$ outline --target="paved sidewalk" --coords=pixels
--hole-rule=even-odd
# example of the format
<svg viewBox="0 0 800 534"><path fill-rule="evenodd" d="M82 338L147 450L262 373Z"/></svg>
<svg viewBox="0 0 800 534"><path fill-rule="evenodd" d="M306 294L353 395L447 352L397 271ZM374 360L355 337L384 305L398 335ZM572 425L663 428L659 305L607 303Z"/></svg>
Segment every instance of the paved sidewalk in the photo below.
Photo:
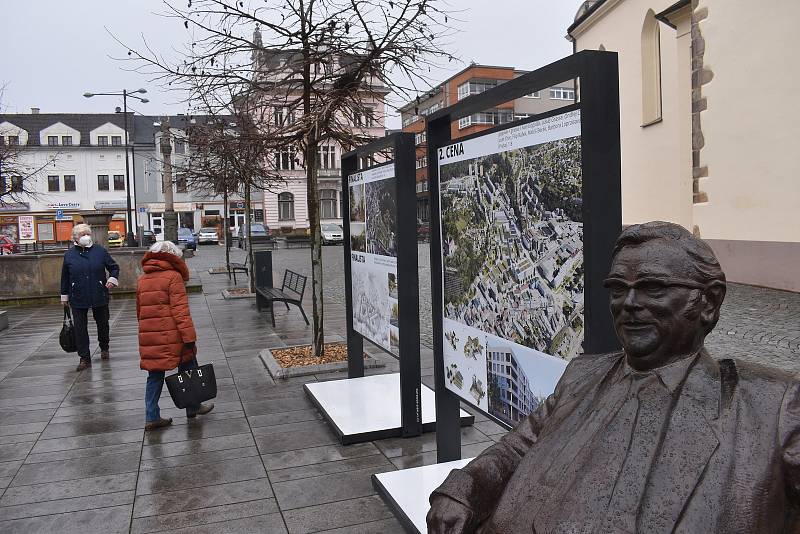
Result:
<svg viewBox="0 0 800 534"><path fill-rule="evenodd" d="M198 336L199 361L215 363L219 393L213 413L188 422L172 405L165 388L161 403L163 414L173 417L173 426L160 432L143 432L145 373L138 368L134 301L116 300L111 307L112 359L106 363L95 356L93 369L76 374L77 357L64 354L57 343L62 311L60 305L9 308L11 327L0 334L0 533L115 533L177 532L196 533L282 532L394 533L403 531L371 486L370 474L435 462L435 434L412 439L395 439L342 447L303 394L302 384L315 377L273 383L257 357L259 349L308 342L311 334L296 309L276 308L276 329L271 329L267 313L258 314L251 299L224 301L220 291L230 285L225 275L207 275L206 268L222 263L222 247L206 246L188 264L204 285L204 293L189 297ZM720 325L709 344L713 352L754 357L799 373L798 355L800 295L732 285ZM327 340L341 340L345 330L341 247L325 248ZM475 426L462 430L463 455L476 455L505 433L499 426L478 415ZM309 249L276 251L273 256L276 278L287 266L304 273L309 271ZM429 325L430 301L424 276L428 276L427 249L421 247L421 325ZM422 362L424 382L432 384L431 349L425 349ZM388 364L380 373L397 370L396 361L378 351L371 351ZM423 344L430 346L430 330L423 330ZM322 375L320 379L340 378L344 375Z"/></svg>

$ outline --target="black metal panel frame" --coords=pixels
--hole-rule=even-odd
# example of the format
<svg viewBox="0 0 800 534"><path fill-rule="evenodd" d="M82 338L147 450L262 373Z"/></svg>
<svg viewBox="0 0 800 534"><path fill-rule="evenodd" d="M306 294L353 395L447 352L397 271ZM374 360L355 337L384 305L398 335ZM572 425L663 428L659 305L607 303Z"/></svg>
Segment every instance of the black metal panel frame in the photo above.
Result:
<svg viewBox="0 0 800 534"><path fill-rule="evenodd" d="M584 298L584 350L588 353L602 353L617 349L618 343L608 309L608 293L601 283L610 268L613 244L621 229L620 145L618 59L615 52L581 51L484 92L462 100L429 116L427 125L429 194L431 217L430 241L437 433L437 462L461 459L461 439L458 415L460 397L446 389L443 352L443 302L438 153L439 149L452 143L451 124L461 118L547 88L569 79L579 79L581 101L575 104L483 131L457 140L470 139L577 109L581 110L581 132L583 184L584 256L585 273ZM489 414L482 412L492 419L506 425Z"/></svg>
<svg viewBox="0 0 800 534"><path fill-rule="evenodd" d="M348 359L348 378L364 377L363 356L363 337L353 329L353 313L350 230L349 223L349 190L348 177L353 174L389 165L394 165L397 206L397 261L399 352L399 366L401 393L401 436L406 437L417 436L423 433L421 398L421 374L419 340L419 293L416 215L415 154L414 134L398 132L372 142L342 155L342 194L347 217L343 217L344 254ZM394 157L392 161L360 169L358 163L361 158L390 150Z"/></svg>

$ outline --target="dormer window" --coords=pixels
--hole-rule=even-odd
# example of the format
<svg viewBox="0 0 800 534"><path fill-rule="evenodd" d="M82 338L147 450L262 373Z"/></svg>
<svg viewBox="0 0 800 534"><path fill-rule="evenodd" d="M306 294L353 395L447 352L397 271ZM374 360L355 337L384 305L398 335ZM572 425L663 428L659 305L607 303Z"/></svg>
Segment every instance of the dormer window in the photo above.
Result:
<svg viewBox="0 0 800 534"><path fill-rule="evenodd" d="M11 146L15 146L19 145L19 136L14 135L14 136L9 135L11 136L8 136L8 144Z"/></svg>
<svg viewBox="0 0 800 534"><path fill-rule="evenodd" d="M120 136L111 136L111 142L112 146L121 146L122 144L122 137Z"/></svg>
<svg viewBox="0 0 800 534"><path fill-rule="evenodd" d="M98 146L108 146L108 136L98 136L97 140L98 142Z"/></svg>
<svg viewBox="0 0 800 534"><path fill-rule="evenodd" d="M47 142L48 146L58 146L58 136L48 136L47 138Z"/></svg>
<svg viewBox="0 0 800 534"><path fill-rule="evenodd" d="M62 136L61 140L62 142L61 144L64 146L72 146L73 144L72 140L72 136Z"/></svg>

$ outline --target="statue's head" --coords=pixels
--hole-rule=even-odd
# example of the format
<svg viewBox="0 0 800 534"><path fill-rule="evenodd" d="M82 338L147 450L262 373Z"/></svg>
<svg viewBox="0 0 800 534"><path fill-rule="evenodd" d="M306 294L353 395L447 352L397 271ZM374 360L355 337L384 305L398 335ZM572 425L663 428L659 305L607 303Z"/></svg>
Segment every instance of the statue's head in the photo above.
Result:
<svg viewBox="0 0 800 534"><path fill-rule="evenodd" d="M615 329L632 367L642 370L656 368L671 363L700 349L706 336L716 325L726 289L726 278L710 246L677 224L657 221L627 227L620 235L614 247L611 270L604 284L610 291L610 307L614 320Z"/></svg>

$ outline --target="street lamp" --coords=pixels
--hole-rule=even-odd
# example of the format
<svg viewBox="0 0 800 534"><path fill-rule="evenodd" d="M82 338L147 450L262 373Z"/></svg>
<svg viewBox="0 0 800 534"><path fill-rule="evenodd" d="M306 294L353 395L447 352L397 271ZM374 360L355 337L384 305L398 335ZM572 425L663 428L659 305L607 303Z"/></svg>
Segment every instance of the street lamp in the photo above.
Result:
<svg viewBox="0 0 800 534"><path fill-rule="evenodd" d="M131 193L129 173L129 157L128 150L129 146L127 114L127 97L138 99L141 103L149 103L148 98L138 97L135 93L143 94L147 93L147 89L141 88L133 91L124 90L120 92L94 93L88 92L84 93L83 97L90 98L96 96L123 96L123 112L125 136L125 165L127 204L127 226L126 245L133 248L136 244L133 232L133 220L131 212L132 208L131 203Z"/></svg>

